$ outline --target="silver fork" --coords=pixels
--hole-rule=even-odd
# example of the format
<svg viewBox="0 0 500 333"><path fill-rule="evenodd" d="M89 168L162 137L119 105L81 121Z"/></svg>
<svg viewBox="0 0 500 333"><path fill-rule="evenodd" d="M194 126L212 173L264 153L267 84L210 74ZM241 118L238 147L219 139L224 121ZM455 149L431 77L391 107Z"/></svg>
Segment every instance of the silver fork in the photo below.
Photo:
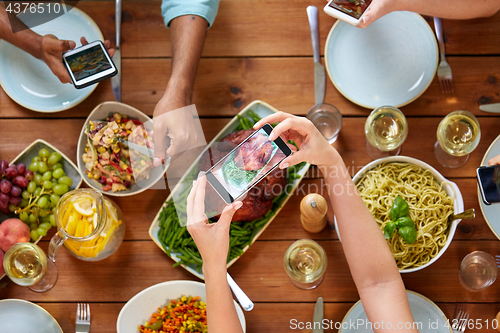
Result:
<svg viewBox="0 0 500 333"><path fill-rule="evenodd" d="M453 321L452 326L452 331L455 333L461 332L463 333L467 327L468 320L469 318L469 314L465 311L459 311L459 312L455 320Z"/></svg>
<svg viewBox="0 0 500 333"><path fill-rule="evenodd" d="M76 324L76 333L89 333L90 331L90 305L88 304L78 303L77 307Z"/></svg>
<svg viewBox="0 0 500 333"><path fill-rule="evenodd" d="M453 91L453 83L452 72L451 68L447 62L445 58L445 53L444 36L442 27L442 23L440 18L434 17L434 23L437 37L440 51L440 62L437 69L438 80L443 93L447 93L451 94Z"/></svg>
<svg viewBox="0 0 500 333"><path fill-rule="evenodd" d="M497 255L495 256L497 265L500 269L500 255Z"/></svg>

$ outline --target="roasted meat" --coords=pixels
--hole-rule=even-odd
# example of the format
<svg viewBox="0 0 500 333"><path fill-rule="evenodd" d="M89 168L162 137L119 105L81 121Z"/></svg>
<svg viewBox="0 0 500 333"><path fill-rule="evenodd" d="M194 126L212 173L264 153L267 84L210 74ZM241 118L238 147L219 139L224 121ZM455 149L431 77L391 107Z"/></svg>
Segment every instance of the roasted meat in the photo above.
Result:
<svg viewBox="0 0 500 333"><path fill-rule="evenodd" d="M265 166L270 159L272 155L273 149L273 145L264 134L259 133L252 137L240 146L235 157L235 163L238 167L248 171L258 170Z"/></svg>
<svg viewBox="0 0 500 333"><path fill-rule="evenodd" d="M233 221L253 221L262 217L272 208L272 200L283 192L288 182L286 171L279 169L275 169L251 189L242 201L244 205L234 214ZM200 160L199 167L199 171L206 171L220 160L239 144L254 132L251 130L242 130L231 133L225 137L216 145L205 153ZM211 186L207 186L206 193L207 198L218 196ZM215 208L216 203L210 203L206 202L207 207ZM210 210L220 211L223 207L218 207ZM223 201L220 199L214 201Z"/></svg>

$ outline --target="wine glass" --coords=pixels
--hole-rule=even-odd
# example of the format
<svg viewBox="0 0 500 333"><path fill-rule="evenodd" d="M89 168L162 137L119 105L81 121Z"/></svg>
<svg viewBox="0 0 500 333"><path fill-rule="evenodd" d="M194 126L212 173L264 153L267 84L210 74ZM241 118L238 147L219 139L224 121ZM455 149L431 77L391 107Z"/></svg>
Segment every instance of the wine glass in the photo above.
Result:
<svg viewBox="0 0 500 333"><path fill-rule="evenodd" d="M290 245L285 254L284 259L284 263L285 269L292 283L297 287L301 289L312 289L317 287L323 280L327 265L327 259L326 254L322 247L315 241L307 239L303 239L297 241Z"/></svg>
<svg viewBox="0 0 500 333"><path fill-rule="evenodd" d="M469 158L469 154L478 146L480 139L480 126L476 117L471 112L460 110L449 114L439 123L437 131L437 141L434 146L434 153L439 163L448 168L456 168L465 164Z"/></svg>
<svg viewBox="0 0 500 333"><path fill-rule="evenodd" d="M38 246L32 243L27 242L25 243L18 243L11 246L5 254L3 264L5 272L10 279L15 283L22 286L26 286L33 291L38 292L44 292L49 290L56 284L58 277L58 273L57 268L53 262L49 260L43 250Z"/></svg>
<svg viewBox="0 0 500 333"><path fill-rule="evenodd" d="M401 151L401 146L406 139L408 132L408 127L406 119L403 113L398 108L391 106L381 106L372 111L368 117L365 124L365 130L366 140L365 144L368 155L375 160L383 157L399 155Z"/></svg>

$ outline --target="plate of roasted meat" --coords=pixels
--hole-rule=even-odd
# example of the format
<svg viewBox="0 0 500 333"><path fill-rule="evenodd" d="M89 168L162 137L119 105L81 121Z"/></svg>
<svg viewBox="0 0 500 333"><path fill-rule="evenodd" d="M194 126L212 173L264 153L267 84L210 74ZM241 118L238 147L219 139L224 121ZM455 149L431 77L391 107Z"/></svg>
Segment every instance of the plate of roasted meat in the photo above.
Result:
<svg viewBox="0 0 500 333"><path fill-rule="evenodd" d="M199 171L205 171L222 159L236 146L242 142L254 132L253 126L258 120L278 111L263 101L254 101L246 107L223 128L198 157L178 182L152 222L149 232L152 239L164 252L174 260L174 266L180 266L201 279L204 278L201 270L202 260L194 242L179 217L182 213L182 203L188 196L193 181L197 178ZM305 162L285 169L275 169L251 189L242 201L243 205L234 215L230 231L230 246L227 262L227 268L235 263L248 249L274 219L292 195L307 171L310 165ZM209 220L216 221L219 216L214 216ZM248 147L253 151L260 147ZM257 161L248 161L249 164Z"/></svg>

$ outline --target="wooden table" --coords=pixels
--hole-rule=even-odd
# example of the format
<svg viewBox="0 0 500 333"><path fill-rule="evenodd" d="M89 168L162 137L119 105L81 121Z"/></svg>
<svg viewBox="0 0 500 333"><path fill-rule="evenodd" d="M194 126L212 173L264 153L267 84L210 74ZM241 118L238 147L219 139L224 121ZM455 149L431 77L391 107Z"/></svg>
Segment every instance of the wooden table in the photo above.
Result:
<svg viewBox="0 0 500 333"><path fill-rule="evenodd" d="M456 93L452 96L442 95L436 78L422 96L402 109L407 117L410 131L402 153L422 160L434 166L446 177L457 183L463 194L466 208L476 208L476 220L461 222L452 243L441 259L425 270L402 276L407 288L431 298L450 318L455 315L457 307L464 305L474 320L491 321L500 309L500 282L481 292L474 293L463 290L458 279L458 268L463 257L473 250L485 250L493 255L500 254L500 244L488 227L480 212L475 179L475 170L489 145L500 132L500 118L478 110L480 104L500 101L500 13L491 18L463 21L443 21L448 58L453 71ZM259 99L288 112L304 115L314 102L312 50L305 8L310 4L322 9L324 0L290 0L285 3L262 0L222 0L215 24L209 31L197 76L194 99L208 141L236 114L251 101ZM314 167L303 183L303 190L294 196L262 236L229 271L236 281L255 303L255 310L246 314L247 332L284 332L290 330L290 320L311 321L316 298L322 296L326 302L325 318L340 322L347 311L359 298L329 214L329 225L321 234L309 234L302 229L299 218L299 202L305 194L316 189L321 180ZM92 311L92 332L114 332L117 316L124 303L141 290L164 281L195 278L181 268L172 268L173 262L148 237L148 227L169 192L150 190L139 195L116 200L124 212L127 230L123 244L113 256L101 262L87 263L77 260L62 250L58 257L59 281L50 292L36 294L5 279L0 282L0 299L19 298L36 302L53 314L66 332L74 332L76 302L90 302ZM122 41L123 101L151 115L166 86L170 71L170 49L169 34L160 15L160 0L150 1L125 1L123 5ZM0 89L0 158L10 160L34 140L41 138L56 146L76 162L76 143L84 120L95 105L113 98L109 80L102 83L86 101L68 111L48 114L32 112L16 104ZM437 125L443 116L457 109L467 109L479 117L482 133L481 142L466 165L458 169L445 169L438 164L433 153ZM300 238L314 238L325 248L329 260L325 280L318 288L310 291L299 290L290 283L282 266L282 257L289 244ZM363 125L369 110L356 106L344 98L327 79L326 101L338 107L344 116L344 126L335 145L353 173L370 161L365 151ZM114 40L114 1L82 1L77 5L97 22L106 38ZM320 10L320 41L322 51L329 30L335 21ZM47 250L47 237L39 244Z"/></svg>

